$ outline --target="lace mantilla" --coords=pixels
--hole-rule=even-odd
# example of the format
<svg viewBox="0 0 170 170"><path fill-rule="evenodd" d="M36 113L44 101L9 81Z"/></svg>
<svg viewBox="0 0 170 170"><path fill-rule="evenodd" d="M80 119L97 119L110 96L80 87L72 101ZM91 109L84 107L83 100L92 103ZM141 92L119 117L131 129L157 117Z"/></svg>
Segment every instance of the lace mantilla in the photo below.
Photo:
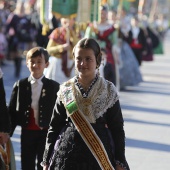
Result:
<svg viewBox="0 0 170 170"><path fill-rule="evenodd" d="M67 82L60 86L60 91L59 89L58 95L59 99L63 102L64 105L66 105L64 102L64 97L61 92L62 91L61 88L63 88L66 84L70 83L73 85L74 95L80 112L82 112L89 121L91 123L95 123L98 118L103 116L103 115L107 110L107 109L112 107L116 102L119 99L117 91L114 85L110 82L101 77L99 77L95 84L93 86L90 92L89 93L87 98L83 98L83 97L78 87L74 85L74 78L73 78Z"/></svg>

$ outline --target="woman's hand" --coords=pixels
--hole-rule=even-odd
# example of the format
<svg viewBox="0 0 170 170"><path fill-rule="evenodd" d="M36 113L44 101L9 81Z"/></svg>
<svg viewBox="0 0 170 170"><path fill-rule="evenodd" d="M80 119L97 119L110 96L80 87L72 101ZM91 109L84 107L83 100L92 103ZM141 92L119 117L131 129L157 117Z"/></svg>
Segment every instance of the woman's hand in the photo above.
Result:
<svg viewBox="0 0 170 170"><path fill-rule="evenodd" d="M117 165L115 170L124 170L124 168L120 167L122 166Z"/></svg>
<svg viewBox="0 0 170 170"><path fill-rule="evenodd" d="M66 51L70 48L70 44L69 43L65 43L64 45L63 43L63 50Z"/></svg>

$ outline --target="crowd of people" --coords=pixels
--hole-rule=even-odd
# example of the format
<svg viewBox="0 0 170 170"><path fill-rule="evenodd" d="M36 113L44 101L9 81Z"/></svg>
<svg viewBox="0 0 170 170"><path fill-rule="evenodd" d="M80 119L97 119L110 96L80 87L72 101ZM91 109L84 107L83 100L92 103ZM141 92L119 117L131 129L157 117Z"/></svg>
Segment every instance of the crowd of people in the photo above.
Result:
<svg viewBox="0 0 170 170"><path fill-rule="evenodd" d="M114 83L118 90L122 90L127 86L136 85L142 81L142 76L140 72L140 66L142 65L142 61L153 61L155 53L163 53L163 40L165 33L168 29L168 25L167 20L160 19L158 16L154 23L149 23L147 17L145 16L139 18L137 15L133 15L129 13L123 8L121 12L109 9L108 6L101 6L100 13L101 18L97 21L86 23L87 27L82 30L77 22L75 17L69 18L57 18L53 16L48 30L46 35L42 35L42 25L40 21L39 6L33 1L35 3L18 1L15 5L14 1L4 1L7 3L1 4L0 12L1 16L0 27L0 64L1 66L5 65L5 60L14 60L15 69L14 76L19 79L22 71L22 61L25 56L26 51L27 51L33 47L38 46L46 48L50 55L50 65L44 72L47 78L49 78L61 83L67 80L75 75L74 68L74 64L72 60L71 53L74 46L80 38L89 37L96 39L98 43L99 43L103 53L102 65L99 72L108 80Z"/></svg>
<svg viewBox="0 0 170 170"><path fill-rule="evenodd" d="M47 31L46 35L42 35L42 25L39 19L39 12L35 5L21 2L16 4L8 4L7 9L3 7L0 11L1 18L0 29L0 50L0 67L5 67L5 60L10 60L14 61L15 69L14 75L16 79L10 98L9 104L6 104L5 93L3 81L3 73L0 68L0 106L1 110L0 129L0 169L4 170L6 169L15 170L15 156L10 138L14 133L16 126L21 126L21 168L24 170L81 170L91 169L122 170L130 170L125 154L125 139L124 122L120 105L119 100L118 92L129 86L138 85L142 80L142 76L140 70L143 61L153 61L155 52L163 49L163 33L149 24L146 17L141 18L129 15L123 8L120 14L114 10L109 10L108 6L100 6L100 21L86 23L87 27L83 29L80 28L75 17L67 18L57 18L53 16L51 22L52 27ZM30 73L27 77L20 79L20 75L22 71L22 63L24 59Z"/></svg>

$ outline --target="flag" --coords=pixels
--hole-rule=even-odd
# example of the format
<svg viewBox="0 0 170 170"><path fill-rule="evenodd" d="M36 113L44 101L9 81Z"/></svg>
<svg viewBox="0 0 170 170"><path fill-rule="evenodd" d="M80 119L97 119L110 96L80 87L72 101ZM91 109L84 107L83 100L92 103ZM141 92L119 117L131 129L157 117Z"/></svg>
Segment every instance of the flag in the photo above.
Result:
<svg viewBox="0 0 170 170"><path fill-rule="evenodd" d="M76 17L78 9L78 0L53 0L52 5L52 13L58 18L64 17L65 18Z"/></svg>

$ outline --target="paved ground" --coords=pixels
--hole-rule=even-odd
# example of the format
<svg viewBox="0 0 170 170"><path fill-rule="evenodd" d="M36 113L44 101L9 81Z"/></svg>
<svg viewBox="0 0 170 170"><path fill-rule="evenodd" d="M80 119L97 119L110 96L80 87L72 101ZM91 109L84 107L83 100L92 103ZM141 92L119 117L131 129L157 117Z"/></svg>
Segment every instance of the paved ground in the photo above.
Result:
<svg viewBox="0 0 170 170"><path fill-rule="evenodd" d="M120 92L120 100L122 108L124 118L125 122L126 142L126 156L130 166L131 170L157 170L164 169L169 170L170 168L170 104L170 40L168 40L169 34L165 41L165 55L156 55L153 62L143 62L141 69L144 81L138 86L128 87L123 91ZM17 80L13 77L14 73L13 62L7 62L7 65L1 68L4 72L4 81L7 97L7 103L9 100L13 84ZM16 157L17 169L18 170L20 169L20 129L18 126L12 139ZM22 71L21 78L26 76L29 74L27 70L25 65L25 61L23 61L23 67Z"/></svg>
<svg viewBox="0 0 170 170"><path fill-rule="evenodd" d="M139 86L133 87L127 87L125 91L120 92L120 97L122 105L125 122L126 140L126 153L127 159L132 170L151 170L170 169L170 162L169 164L170 156L170 55L170 44L166 38L165 45L165 55L159 55L155 56L155 60L152 62L144 62L141 67L141 71L143 75L143 81Z"/></svg>

